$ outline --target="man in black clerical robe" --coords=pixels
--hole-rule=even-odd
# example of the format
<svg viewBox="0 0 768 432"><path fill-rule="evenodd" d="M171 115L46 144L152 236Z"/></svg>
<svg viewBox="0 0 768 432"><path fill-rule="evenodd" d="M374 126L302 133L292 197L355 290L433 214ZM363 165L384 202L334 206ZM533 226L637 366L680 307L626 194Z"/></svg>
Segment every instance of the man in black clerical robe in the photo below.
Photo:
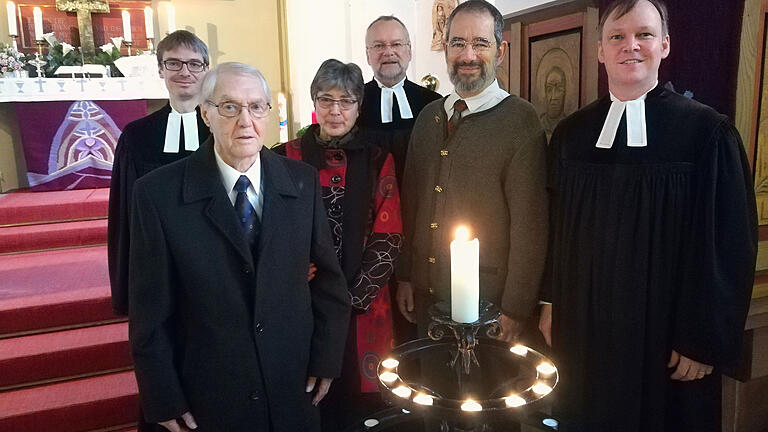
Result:
<svg viewBox="0 0 768 432"><path fill-rule="evenodd" d="M550 291L553 352L562 379L553 394L561 431L598 432L650 432L721 431L721 374L736 365L752 287L757 246L756 209L751 173L739 134L726 116L658 84L658 66L670 49L665 6L658 0L619 0L604 12L600 27L599 60L605 65L611 93L560 122L551 138L548 185L551 195L551 237L546 288ZM540 325L545 332L549 325L545 308Z"/></svg>
<svg viewBox="0 0 768 432"><path fill-rule="evenodd" d="M416 84L406 78L406 72L411 59L410 39L406 26L395 16L382 16L373 21L368 27L366 35L366 50L367 60L374 73L374 79L365 84L363 102L358 122L359 127L380 132L382 145L386 145L394 157L398 182L403 178L403 174L410 134L416 119L425 105L441 97L440 94Z"/></svg>
<svg viewBox="0 0 768 432"><path fill-rule="evenodd" d="M193 153L209 136L209 130L200 116L199 101L200 85L209 63L207 45L193 34L185 30L179 30L170 34L158 44L157 51L159 74L164 80L169 93L169 103L158 111L126 125L118 141L110 186L108 226L108 257L113 309L117 315L128 315L128 290L129 219L133 186L134 182L152 170L183 158Z"/></svg>

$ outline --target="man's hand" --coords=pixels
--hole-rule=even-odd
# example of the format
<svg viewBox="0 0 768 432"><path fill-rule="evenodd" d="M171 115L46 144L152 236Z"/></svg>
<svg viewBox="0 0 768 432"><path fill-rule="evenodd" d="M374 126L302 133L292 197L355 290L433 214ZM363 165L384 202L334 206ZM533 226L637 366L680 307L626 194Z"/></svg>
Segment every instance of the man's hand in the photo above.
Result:
<svg viewBox="0 0 768 432"><path fill-rule="evenodd" d="M312 400L312 404L316 406L325 396L328 392L332 382L334 378L320 378L320 382L317 386L316 392ZM312 392L315 386L317 379L316 377L309 377L307 381L306 390L304 390L308 393Z"/></svg>
<svg viewBox="0 0 768 432"><path fill-rule="evenodd" d="M397 304L401 313L409 322L414 323L416 322L416 315L414 312L414 298L413 287L410 282L398 282L396 297Z"/></svg>
<svg viewBox="0 0 768 432"><path fill-rule="evenodd" d="M308 281L312 281L314 278L316 274L317 268L314 263L310 263L308 273Z"/></svg>
<svg viewBox="0 0 768 432"><path fill-rule="evenodd" d="M196 429L197 425L191 413L186 411L181 417L182 423L175 419L158 423L163 427L172 432L185 432Z"/></svg>
<svg viewBox="0 0 768 432"><path fill-rule="evenodd" d="M548 346L552 346L551 339L551 333L552 311L552 304L542 304L540 310L540 315L538 327L544 338Z"/></svg>
<svg viewBox="0 0 768 432"><path fill-rule="evenodd" d="M677 352L673 350L667 367L670 368L677 366L675 372L671 375L671 379L682 381L690 381L703 378L703 377L712 373L713 367L709 365L695 361L691 359L681 355Z"/></svg>
<svg viewBox="0 0 768 432"><path fill-rule="evenodd" d="M513 343L517 338L521 330L521 323L515 320L510 318L504 314L501 314L499 318L499 322L501 326L501 332L497 338L508 343Z"/></svg>

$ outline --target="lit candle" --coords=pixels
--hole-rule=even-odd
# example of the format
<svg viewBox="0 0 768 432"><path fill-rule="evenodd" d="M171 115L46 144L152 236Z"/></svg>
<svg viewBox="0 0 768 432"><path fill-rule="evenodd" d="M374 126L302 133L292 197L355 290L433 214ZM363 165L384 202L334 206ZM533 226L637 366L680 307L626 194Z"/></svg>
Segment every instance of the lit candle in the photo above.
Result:
<svg viewBox="0 0 768 432"><path fill-rule="evenodd" d="M18 34L16 19L16 11L14 2L8 0L7 5L8 24L9 32L9 36L17 36Z"/></svg>
<svg viewBox="0 0 768 432"><path fill-rule="evenodd" d="M130 13L126 10L122 10L123 33L123 37L125 42L132 42L132 38L130 18Z"/></svg>
<svg viewBox="0 0 768 432"><path fill-rule="evenodd" d="M175 15L175 9L173 5L169 2L167 5L168 28L168 34L172 33L176 30Z"/></svg>
<svg viewBox="0 0 768 432"><path fill-rule="evenodd" d="M470 400L465 401L461 406L461 410L463 411L474 412L482 411L482 405L475 401L470 399Z"/></svg>
<svg viewBox="0 0 768 432"><path fill-rule="evenodd" d="M451 317L453 321L464 323L470 323L478 320L479 306L479 242L477 238L469 241L469 231L464 227L459 227L456 232L456 239L450 243L451 261Z"/></svg>
<svg viewBox="0 0 768 432"><path fill-rule="evenodd" d="M146 31L146 38L149 39L154 38L153 17L153 11L151 7L147 6L144 10L145 25Z"/></svg>
<svg viewBox="0 0 768 432"><path fill-rule="evenodd" d="M39 7L35 7L33 10L34 27L35 39L38 40L43 40L43 29L42 12Z"/></svg>

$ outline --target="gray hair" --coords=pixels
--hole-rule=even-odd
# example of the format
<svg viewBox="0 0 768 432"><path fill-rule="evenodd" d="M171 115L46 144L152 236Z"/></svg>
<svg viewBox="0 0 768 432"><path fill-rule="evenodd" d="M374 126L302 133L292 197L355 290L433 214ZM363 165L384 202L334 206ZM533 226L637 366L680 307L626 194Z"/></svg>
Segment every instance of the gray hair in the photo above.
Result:
<svg viewBox="0 0 768 432"><path fill-rule="evenodd" d="M259 80L266 96L268 103L271 103L271 93L266 80L263 75L257 68L243 63L235 62L226 62L218 65L211 69L205 76L201 85L201 103L210 99L214 92L219 75L233 75L250 76Z"/></svg>
<svg viewBox="0 0 768 432"><path fill-rule="evenodd" d="M403 22L398 18L393 15L385 15L377 18L369 24L366 30L366 35L375 24L379 22L392 21L399 23L403 29L405 33L406 37L406 42L410 43L410 37L409 32L407 28Z"/></svg>
<svg viewBox="0 0 768 432"><path fill-rule="evenodd" d="M354 63L349 63L345 64L338 60L334 59L328 59L322 63L315 76L310 86L311 98L314 101L318 93L336 88L343 90L353 96L358 102L358 107L362 106L364 90L364 84L362 72L359 66Z"/></svg>
<svg viewBox="0 0 768 432"><path fill-rule="evenodd" d="M446 27L445 37L448 38L450 34L451 24L456 15L462 12L487 13L494 19L494 35L497 47L501 45L503 34L503 30L504 24L503 17L496 7L484 0L468 0L458 5L453 11L447 20Z"/></svg>
<svg viewBox="0 0 768 432"><path fill-rule="evenodd" d="M158 64L160 67L162 65L164 53L182 46L188 48L202 56L204 64L207 66L209 65L209 57L208 48L206 44L194 34L186 30L178 30L169 34L158 43L156 52Z"/></svg>

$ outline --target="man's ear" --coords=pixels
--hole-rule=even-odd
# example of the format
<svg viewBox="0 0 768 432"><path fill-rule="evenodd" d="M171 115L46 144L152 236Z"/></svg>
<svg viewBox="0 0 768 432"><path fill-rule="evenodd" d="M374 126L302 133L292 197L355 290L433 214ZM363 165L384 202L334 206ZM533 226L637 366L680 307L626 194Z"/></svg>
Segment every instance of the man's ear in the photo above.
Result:
<svg viewBox="0 0 768 432"><path fill-rule="evenodd" d="M666 34L662 40L662 58L667 58L670 52L670 47L671 49L670 42L670 38L669 34Z"/></svg>
<svg viewBox="0 0 768 432"><path fill-rule="evenodd" d="M208 113L205 106L205 103L201 103L198 105L200 109L201 117L206 125L206 126L210 127L210 122L208 117Z"/></svg>
<svg viewBox="0 0 768 432"><path fill-rule="evenodd" d="M508 42L506 41L502 41L498 49L498 58L496 62L496 64L497 68L501 64L505 57L506 53L508 49Z"/></svg>
<svg viewBox="0 0 768 432"><path fill-rule="evenodd" d="M597 53L598 59L600 63L605 63L603 47L602 48L602 43L599 41L598 40Z"/></svg>

